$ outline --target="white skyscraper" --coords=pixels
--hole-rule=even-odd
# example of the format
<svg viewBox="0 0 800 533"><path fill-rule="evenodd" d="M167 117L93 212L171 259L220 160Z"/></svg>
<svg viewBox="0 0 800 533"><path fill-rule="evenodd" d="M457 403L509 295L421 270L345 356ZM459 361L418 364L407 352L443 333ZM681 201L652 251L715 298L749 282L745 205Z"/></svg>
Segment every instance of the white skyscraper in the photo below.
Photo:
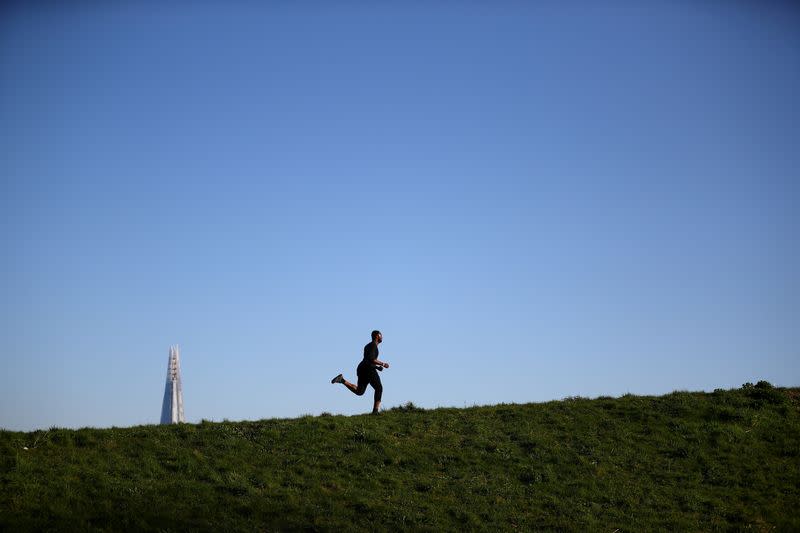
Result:
<svg viewBox="0 0 800 533"><path fill-rule="evenodd" d="M180 365L179 348L176 346L170 348L169 352L168 367L161 417L161 424L181 423L185 422L180 371Z"/></svg>

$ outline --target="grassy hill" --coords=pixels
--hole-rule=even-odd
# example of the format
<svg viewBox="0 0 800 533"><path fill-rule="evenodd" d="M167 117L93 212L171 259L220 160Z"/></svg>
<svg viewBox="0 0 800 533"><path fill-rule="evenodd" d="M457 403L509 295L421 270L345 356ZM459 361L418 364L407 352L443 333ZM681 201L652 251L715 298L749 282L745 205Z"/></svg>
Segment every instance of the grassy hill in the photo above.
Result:
<svg viewBox="0 0 800 533"><path fill-rule="evenodd" d="M572 398L550 403L422 410L410 404L377 416L328 416L190 425L0 433L0 531L49 530L271 531L278 530L467 530L690 531L725 529L800 531L800 389L777 389L764 382L739 389L709 393L676 392L662 397Z"/></svg>

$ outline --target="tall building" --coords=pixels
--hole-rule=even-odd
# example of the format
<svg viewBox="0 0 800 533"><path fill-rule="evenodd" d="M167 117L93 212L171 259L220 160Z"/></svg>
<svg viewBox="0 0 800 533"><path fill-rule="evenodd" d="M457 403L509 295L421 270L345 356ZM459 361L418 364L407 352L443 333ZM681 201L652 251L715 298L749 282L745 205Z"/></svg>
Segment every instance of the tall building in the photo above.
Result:
<svg viewBox="0 0 800 533"><path fill-rule="evenodd" d="M169 356L166 383L161 416L161 424L168 424L181 423L185 422L180 371L180 363L179 348L175 346L169 348Z"/></svg>

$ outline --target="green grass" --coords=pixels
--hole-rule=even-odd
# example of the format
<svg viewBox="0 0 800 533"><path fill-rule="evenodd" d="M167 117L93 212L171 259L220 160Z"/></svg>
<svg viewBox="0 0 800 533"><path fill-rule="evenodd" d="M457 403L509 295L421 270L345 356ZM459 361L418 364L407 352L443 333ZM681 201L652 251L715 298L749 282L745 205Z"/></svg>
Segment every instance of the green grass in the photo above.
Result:
<svg viewBox="0 0 800 533"><path fill-rule="evenodd" d="M330 416L127 428L0 432L0 530L132 531L423 530L711 531L715 530L800 531L800 389L777 389L764 382L739 389L710 393L676 392L662 397L572 398L550 403L422 410L410 404L379 416Z"/></svg>

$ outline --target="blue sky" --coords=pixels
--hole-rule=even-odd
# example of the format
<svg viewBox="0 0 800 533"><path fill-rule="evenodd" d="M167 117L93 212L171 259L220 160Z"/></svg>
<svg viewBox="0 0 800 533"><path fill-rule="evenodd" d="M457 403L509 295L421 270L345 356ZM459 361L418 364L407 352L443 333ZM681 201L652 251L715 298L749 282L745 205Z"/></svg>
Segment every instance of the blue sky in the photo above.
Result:
<svg viewBox="0 0 800 533"><path fill-rule="evenodd" d="M662 394L675 390L710 390L765 379L782 386L800 385L800 255L797 244L800 165L800 9L787 2L534 3L301 3L114 3L87 2L66 8L8 4L0 15L0 291L0 427L23 430L51 427L122 426L159 421L169 345L180 344L186 417L190 421L368 412L372 403L328 382L339 371L351 380L372 328L384 331L381 356L393 366L383 374L385 407L412 401L424 407L542 401L578 395Z"/></svg>

